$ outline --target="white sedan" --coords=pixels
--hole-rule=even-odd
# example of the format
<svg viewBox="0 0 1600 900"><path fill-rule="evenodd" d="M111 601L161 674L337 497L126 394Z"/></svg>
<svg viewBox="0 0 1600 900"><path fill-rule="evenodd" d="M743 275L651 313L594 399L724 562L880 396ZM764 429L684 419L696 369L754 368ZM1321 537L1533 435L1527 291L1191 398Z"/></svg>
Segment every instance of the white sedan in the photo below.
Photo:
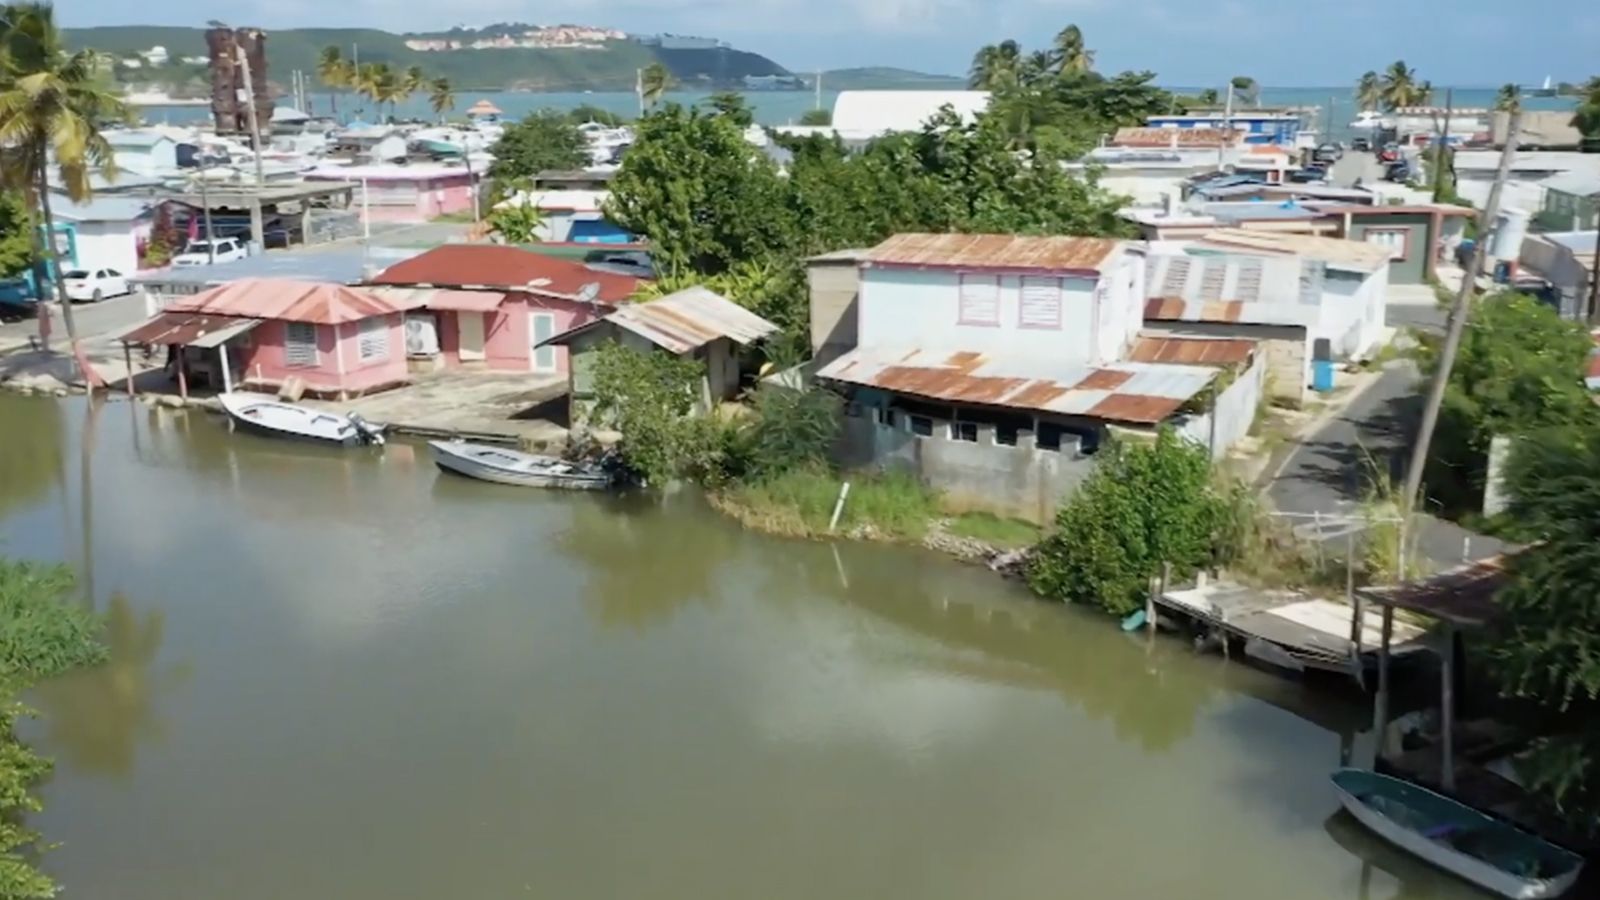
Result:
<svg viewBox="0 0 1600 900"><path fill-rule="evenodd" d="M71 301L81 301L98 302L108 297L124 295L130 293L130 287L126 278L117 270L106 268L92 270L81 269L68 271L63 274L62 285L66 298Z"/></svg>

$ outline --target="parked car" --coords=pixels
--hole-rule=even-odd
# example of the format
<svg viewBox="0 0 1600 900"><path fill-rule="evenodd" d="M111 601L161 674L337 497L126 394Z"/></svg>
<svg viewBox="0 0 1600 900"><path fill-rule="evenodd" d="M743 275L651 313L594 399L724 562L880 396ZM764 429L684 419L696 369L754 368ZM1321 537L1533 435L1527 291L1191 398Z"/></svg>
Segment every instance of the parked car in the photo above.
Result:
<svg viewBox="0 0 1600 900"><path fill-rule="evenodd" d="M1399 145L1392 143L1383 146L1379 152L1378 157L1381 162L1392 162L1399 161L1402 156Z"/></svg>
<svg viewBox="0 0 1600 900"><path fill-rule="evenodd" d="M1313 152L1313 161L1321 163L1331 163L1336 162L1343 156L1343 147L1337 143L1329 142L1318 146Z"/></svg>
<svg viewBox="0 0 1600 900"><path fill-rule="evenodd" d="M1372 144L1371 140L1365 137L1355 137L1351 143L1351 149L1355 151L1364 152L1371 152L1372 148Z"/></svg>
<svg viewBox="0 0 1600 900"><path fill-rule="evenodd" d="M26 275L20 275L14 277L0 278L0 321L5 321L30 317L37 312L37 297L31 278Z"/></svg>
<svg viewBox="0 0 1600 900"><path fill-rule="evenodd" d="M1327 177L1327 170L1321 166L1309 166L1289 173L1289 181L1296 183L1308 183L1325 181Z"/></svg>
<svg viewBox="0 0 1600 900"><path fill-rule="evenodd" d="M236 238L223 238L203 239L190 241L180 253L171 259L172 266L187 267L207 265L214 261L220 263L244 259L248 256L248 252L242 241Z"/></svg>
<svg viewBox="0 0 1600 900"><path fill-rule="evenodd" d="M65 296L69 301L87 302L98 302L109 297L120 296L130 293L130 286L125 276L117 270L108 268L70 270L63 273L61 285Z"/></svg>

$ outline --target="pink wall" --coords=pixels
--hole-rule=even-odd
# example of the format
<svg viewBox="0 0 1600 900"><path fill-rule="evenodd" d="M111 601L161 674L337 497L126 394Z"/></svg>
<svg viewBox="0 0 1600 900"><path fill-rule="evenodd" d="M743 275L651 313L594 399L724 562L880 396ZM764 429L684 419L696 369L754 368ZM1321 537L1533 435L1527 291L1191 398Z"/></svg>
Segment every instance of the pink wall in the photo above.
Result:
<svg viewBox="0 0 1600 900"><path fill-rule="evenodd" d="M471 210L470 179L464 174L416 181L416 199L414 204L369 203L367 210L370 220L376 222L400 222L415 223L428 221L438 216ZM396 179L385 183L404 184L402 180ZM355 203L359 209L360 196L358 191Z"/></svg>
<svg viewBox="0 0 1600 900"><path fill-rule="evenodd" d="M468 363L498 370L527 372L532 370L530 339L530 312L550 312L554 318L554 334L559 334L595 319L594 308L586 304L513 294L493 313L438 311L438 333L441 353L448 367L460 367L458 317L478 315L485 319L485 360ZM568 372L569 358L566 347L555 347L554 374L564 374Z"/></svg>
<svg viewBox="0 0 1600 900"><path fill-rule="evenodd" d="M292 376L300 378L311 391L319 393L360 392L408 381L402 314L397 313L384 317L389 337L387 355L380 359L363 362L359 354L360 323L353 322L336 326L316 325L318 360L314 366L288 365L285 360L284 340L287 323L275 320L265 322L252 331L250 346L229 350L242 356L243 376L249 383L266 386L276 386Z"/></svg>

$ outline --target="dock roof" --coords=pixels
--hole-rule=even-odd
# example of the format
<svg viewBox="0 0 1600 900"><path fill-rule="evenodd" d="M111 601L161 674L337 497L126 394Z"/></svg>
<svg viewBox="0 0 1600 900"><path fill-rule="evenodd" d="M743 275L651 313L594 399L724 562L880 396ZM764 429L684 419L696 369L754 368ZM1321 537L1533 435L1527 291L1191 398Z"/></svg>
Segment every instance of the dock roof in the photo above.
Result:
<svg viewBox="0 0 1600 900"><path fill-rule="evenodd" d="M1093 237L1005 235L997 234L946 234L905 233L892 236L867 252L863 258L868 264L909 266L1022 269L1050 271L1099 272L1121 246L1117 240Z"/></svg>
<svg viewBox="0 0 1600 900"><path fill-rule="evenodd" d="M1024 360L975 352L872 347L850 351L817 371L818 378L944 401L1090 417L1113 422L1154 425L1168 418L1215 379L1220 369L1208 366L1129 361L1098 366L1062 360Z"/></svg>
<svg viewBox="0 0 1600 900"><path fill-rule="evenodd" d="M1495 601L1495 596L1510 580L1508 565L1512 554L1501 554L1486 559L1470 562L1427 578L1403 584L1368 587L1359 592L1363 597L1376 603L1422 614L1463 627L1475 627L1487 624L1499 616L1501 608Z"/></svg>

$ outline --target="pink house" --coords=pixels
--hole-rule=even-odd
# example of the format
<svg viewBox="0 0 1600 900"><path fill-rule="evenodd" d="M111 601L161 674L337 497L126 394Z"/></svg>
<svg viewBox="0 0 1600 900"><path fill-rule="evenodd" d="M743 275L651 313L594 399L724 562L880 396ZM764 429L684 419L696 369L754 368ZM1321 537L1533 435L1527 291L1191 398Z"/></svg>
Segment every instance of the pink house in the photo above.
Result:
<svg viewBox="0 0 1600 900"><path fill-rule="evenodd" d="M425 223L442 215L472 210L474 183L483 173L470 172L462 166L433 163L415 163L405 165L385 164L341 166L320 168L305 173L304 180L356 183L360 185L353 198L371 222Z"/></svg>
<svg viewBox="0 0 1600 900"><path fill-rule="evenodd" d="M566 375L570 366L566 347L542 345L545 341L608 314L638 290L638 278L595 270L578 263L508 246L484 244L446 244L391 267L374 278L371 291L417 311L407 316L412 342L407 351L414 356L435 356L443 366Z"/></svg>
<svg viewBox="0 0 1600 900"><path fill-rule="evenodd" d="M362 289L333 284L277 279L243 279L173 302L157 319L174 321L178 318L232 319L237 334L220 345L228 382L275 390L291 379L298 379L309 393L345 397L399 385L408 382L404 329L405 302Z"/></svg>

